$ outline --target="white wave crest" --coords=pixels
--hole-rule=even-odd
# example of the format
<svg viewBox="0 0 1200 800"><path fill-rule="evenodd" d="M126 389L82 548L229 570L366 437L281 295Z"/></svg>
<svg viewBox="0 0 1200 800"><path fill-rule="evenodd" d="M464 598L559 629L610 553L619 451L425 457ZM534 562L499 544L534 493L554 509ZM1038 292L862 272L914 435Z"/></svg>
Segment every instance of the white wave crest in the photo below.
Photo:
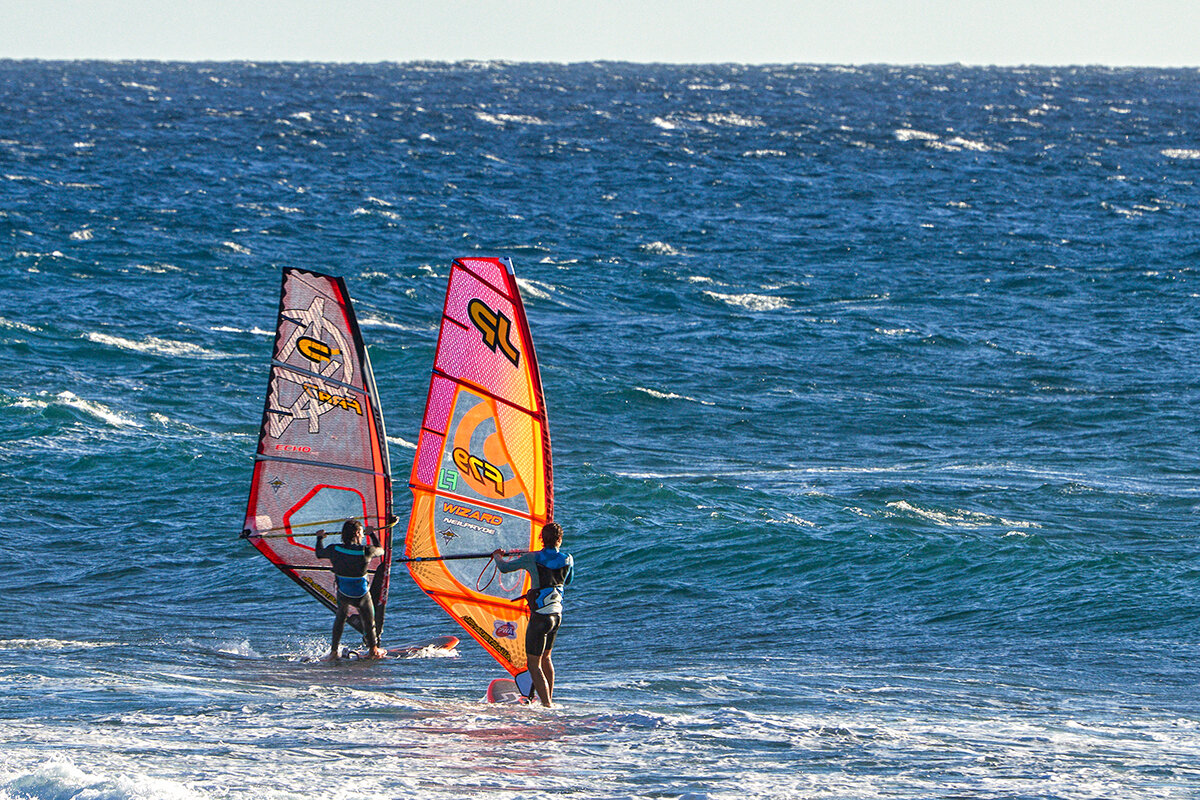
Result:
<svg viewBox="0 0 1200 800"><path fill-rule="evenodd" d="M788 307L786 299L777 297L750 293L736 294L727 294L706 290L704 294L731 306L738 307L753 311L772 311L784 309Z"/></svg>
<svg viewBox="0 0 1200 800"><path fill-rule="evenodd" d="M928 520L940 526L973 528L991 526L1000 526L1015 529L1041 528L1040 524L1034 522L1016 521L993 515L961 509L955 509L947 511L924 509L904 501L888 502L887 507L896 511Z"/></svg>
<svg viewBox="0 0 1200 800"><path fill-rule="evenodd" d="M368 209L360 206L356 208L351 212L352 216L375 216L395 220L399 220L403 219L402 215L397 212L387 210L380 208Z"/></svg>
<svg viewBox="0 0 1200 800"><path fill-rule="evenodd" d="M19 639L0 639L0 650L24 650L57 651L72 649L87 649L117 646L116 642L89 642L70 640L44 639Z"/></svg>
<svg viewBox="0 0 1200 800"><path fill-rule="evenodd" d="M656 241L639 245L638 249L643 252L659 255L674 256L680 255L680 251L669 244L661 241Z"/></svg>
<svg viewBox="0 0 1200 800"><path fill-rule="evenodd" d="M171 272L178 272L182 271L180 267L168 264L134 264L135 268L151 274L165 274Z"/></svg>
<svg viewBox="0 0 1200 800"><path fill-rule="evenodd" d="M758 117L746 116L731 112L689 112L687 113L671 113L667 118L659 117L654 117L651 122L657 127L664 130L676 130L683 126L700 127L706 126L719 127L733 127L752 128L765 127L765 122Z"/></svg>
<svg viewBox="0 0 1200 800"><path fill-rule="evenodd" d="M940 139L939 134L911 129L898 129L894 131L894 135L897 140L902 142L913 141L936 141Z"/></svg>
<svg viewBox="0 0 1200 800"><path fill-rule="evenodd" d="M781 524L794 525L804 527L816 527L816 523L784 511L783 519L775 519L773 518L766 520L768 524Z"/></svg>
<svg viewBox="0 0 1200 800"><path fill-rule="evenodd" d="M388 436L386 438L389 443L396 444L408 449L415 450L417 449L417 445L400 437Z"/></svg>
<svg viewBox="0 0 1200 800"><path fill-rule="evenodd" d="M959 136L954 136L943 140L939 134L907 128L895 129L893 134L898 141L905 142L920 142L931 148L954 152L966 150L978 152L990 152L996 148L983 142L969 139Z"/></svg>
<svg viewBox="0 0 1200 800"><path fill-rule="evenodd" d="M132 351L151 353L168 356L192 356L206 358L219 357L221 354L191 343L162 339L151 336L139 341L97 332L89 332L82 337L96 343Z"/></svg>
<svg viewBox="0 0 1200 800"><path fill-rule="evenodd" d="M48 253L32 251L18 250L14 252L14 256L21 258L65 258L64 254L60 251L54 250Z"/></svg>
<svg viewBox="0 0 1200 800"><path fill-rule="evenodd" d="M547 123L539 118L534 116L502 113L498 114L492 114L481 111L476 111L476 118L484 122L502 127L509 123L536 125L546 125Z"/></svg>
<svg viewBox="0 0 1200 800"><path fill-rule="evenodd" d="M956 136L948 140L947 145L960 149L981 152L990 152L993 148L985 143Z"/></svg>
<svg viewBox="0 0 1200 800"><path fill-rule="evenodd" d="M55 397L59 404L75 409L115 427L129 427L144 428L143 424L132 418L115 411L99 403L81 398L69 391L59 392Z"/></svg>
<svg viewBox="0 0 1200 800"><path fill-rule="evenodd" d="M249 249L237 243L229 241L224 241L222 245L236 253L248 255L252 252Z"/></svg>
<svg viewBox="0 0 1200 800"><path fill-rule="evenodd" d="M265 330L255 327L247 330L229 326L211 326L208 330L216 332L244 333L263 336L274 336L274 332Z"/></svg>
<svg viewBox="0 0 1200 800"><path fill-rule="evenodd" d="M1168 158L1183 160L1200 160L1200 149L1169 148L1161 151L1162 155Z"/></svg>
<svg viewBox="0 0 1200 800"><path fill-rule="evenodd" d="M517 281L523 295L528 296L535 297L539 299L551 299L553 288L545 283L518 278Z"/></svg>
<svg viewBox="0 0 1200 800"><path fill-rule="evenodd" d="M702 405L711 406L716 405L713 402L701 400L688 396L672 393L661 392L650 388L635 386L635 390L642 392L658 399L676 400L675 399L698 403Z"/></svg>
<svg viewBox="0 0 1200 800"><path fill-rule="evenodd" d="M747 117L731 112L723 112L721 113L710 113L703 115L702 120L707 123L718 126L745 127L764 127L765 123L760 119L756 117Z"/></svg>
<svg viewBox="0 0 1200 800"><path fill-rule="evenodd" d="M41 329L31 325L18 321L0 317L0 327L14 329L32 333L40 331Z"/></svg>
<svg viewBox="0 0 1200 800"><path fill-rule="evenodd" d="M380 318L372 315L359 317L359 322L362 327L371 327L391 329L405 331L416 331L420 329L400 323Z"/></svg>

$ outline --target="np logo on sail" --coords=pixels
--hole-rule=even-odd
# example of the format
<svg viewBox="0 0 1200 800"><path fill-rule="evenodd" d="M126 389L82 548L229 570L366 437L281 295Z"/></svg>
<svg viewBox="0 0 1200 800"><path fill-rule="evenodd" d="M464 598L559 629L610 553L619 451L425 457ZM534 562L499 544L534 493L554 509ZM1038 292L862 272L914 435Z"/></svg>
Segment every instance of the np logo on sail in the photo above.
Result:
<svg viewBox="0 0 1200 800"><path fill-rule="evenodd" d="M494 352L500 351L515 367L520 365L520 353L510 340L511 320L501 311L492 309L480 299L472 299L468 305L468 314L472 322L482 335L484 344Z"/></svg>

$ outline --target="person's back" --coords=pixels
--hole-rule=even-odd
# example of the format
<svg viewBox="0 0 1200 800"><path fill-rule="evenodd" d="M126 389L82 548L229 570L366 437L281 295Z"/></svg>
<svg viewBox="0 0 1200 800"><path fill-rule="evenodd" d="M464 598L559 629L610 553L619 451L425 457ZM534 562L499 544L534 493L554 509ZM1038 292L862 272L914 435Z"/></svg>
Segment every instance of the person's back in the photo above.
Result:
<svg viewBox="0 0 1200 800"><path fill-rule="evenodd" d="M351 597L361 597L369 588L368 575L370 562L377 555L382 553L381 549L360 543L356 544L343 542L324 547L320 536L315 554L317 558L331 561L339 593Z"/></svg>
<svg viewBox="0 0 1200 800"><path fill-rule="evenodd" d="M511 561L500 561L501 550L494 553L498 570L505 573L523 569L531 575L531 588L525 597L530 609L530 619L527 627L525 643L528 667L533 687L546 707L552 706L554 671L551 654L563 612L563 590L573 579L573 556L559 551L564 532L557 522L549 522L542 529L543 549L523 554Z"/></svg>
<svg viewBox="0 0 1200 800"><path fill-rule="evenodd" d="M560 552L557 547L546 546L542 550L527 554L532 565L524 567L530 573L532 586L526 598L530 605L531 612L546 614L561 614L563 610L563 590L570 582L573 576L573 558L568 554ZM514 563L520 564L519 559Z"/></svg>
<svg viewBox="0 0 1200 800"><path fill-rule="evenodd" d="M369 571L371 561L384 553L383 549L373 544L364 544L364 526L357 520L347 520L343 526L340 543L327 547L323 543L324 530L317 532L316 558L330 560L337 585L337 609L332 635L330 659L336 660L339 656L340 640L351 605L358 609L369 654L373 657L381 657L384 653L378 646L373 599L370 594Z"/></svg>

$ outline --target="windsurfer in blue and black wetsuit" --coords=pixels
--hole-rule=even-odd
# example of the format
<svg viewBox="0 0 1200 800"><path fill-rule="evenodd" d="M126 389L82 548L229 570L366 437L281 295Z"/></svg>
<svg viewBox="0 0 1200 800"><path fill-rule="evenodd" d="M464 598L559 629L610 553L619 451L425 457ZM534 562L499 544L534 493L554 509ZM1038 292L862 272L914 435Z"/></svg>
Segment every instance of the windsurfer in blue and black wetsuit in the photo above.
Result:
<svg viewBox="0 0 1200 800"><path fill-rule="evenodd" d="M563 609L563 588L571 582L573 575L573 557L559 551L563 536L563 529L557 522L550 522L542 528L543 550L525 553L510 561L502 561L503 550L496 550L492 555L500 572L506 573L524 569L530 573L532 588L525 596L531 611L526 637L527 666L533 686L544 706L551 708L555 675L551 655Z"/></svg>
<svg viewBox="0 0 1200 800"><path fill-rule="evenodd" d="M344 522L341 534L342 543L325 548L323 540L326 531L317 531L316 558L330 560L337 585L337 609L332 634L331 660L338 660L341 638L350 607L356 607L359 612L369 657L380 658L386 654L378 645L375 623L374 602L370 593L369 568L371 560L384 554L384 550L374 544L364 545L364 527L360 521L353 519Z"/></svg>

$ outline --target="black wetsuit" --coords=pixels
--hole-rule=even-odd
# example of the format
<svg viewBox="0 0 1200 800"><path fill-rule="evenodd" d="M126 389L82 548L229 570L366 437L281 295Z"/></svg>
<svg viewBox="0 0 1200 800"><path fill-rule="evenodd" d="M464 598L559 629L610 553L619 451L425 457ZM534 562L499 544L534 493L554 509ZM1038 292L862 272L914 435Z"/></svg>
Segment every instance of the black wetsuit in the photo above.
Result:
<svg viewBox="0 0 1200 800"><path fill-rule="evenodd" d="M328 547L324 546L323 536L318 536L315 554L318 559L330 559L337 584L337 611L333 632L334 646L339 642L351 606L358 608L362 622L364 641L370 649L378 645L375 625L374 602L369 590L369 565L375 554L369 553L378 548L340 543Z"/></svg>

